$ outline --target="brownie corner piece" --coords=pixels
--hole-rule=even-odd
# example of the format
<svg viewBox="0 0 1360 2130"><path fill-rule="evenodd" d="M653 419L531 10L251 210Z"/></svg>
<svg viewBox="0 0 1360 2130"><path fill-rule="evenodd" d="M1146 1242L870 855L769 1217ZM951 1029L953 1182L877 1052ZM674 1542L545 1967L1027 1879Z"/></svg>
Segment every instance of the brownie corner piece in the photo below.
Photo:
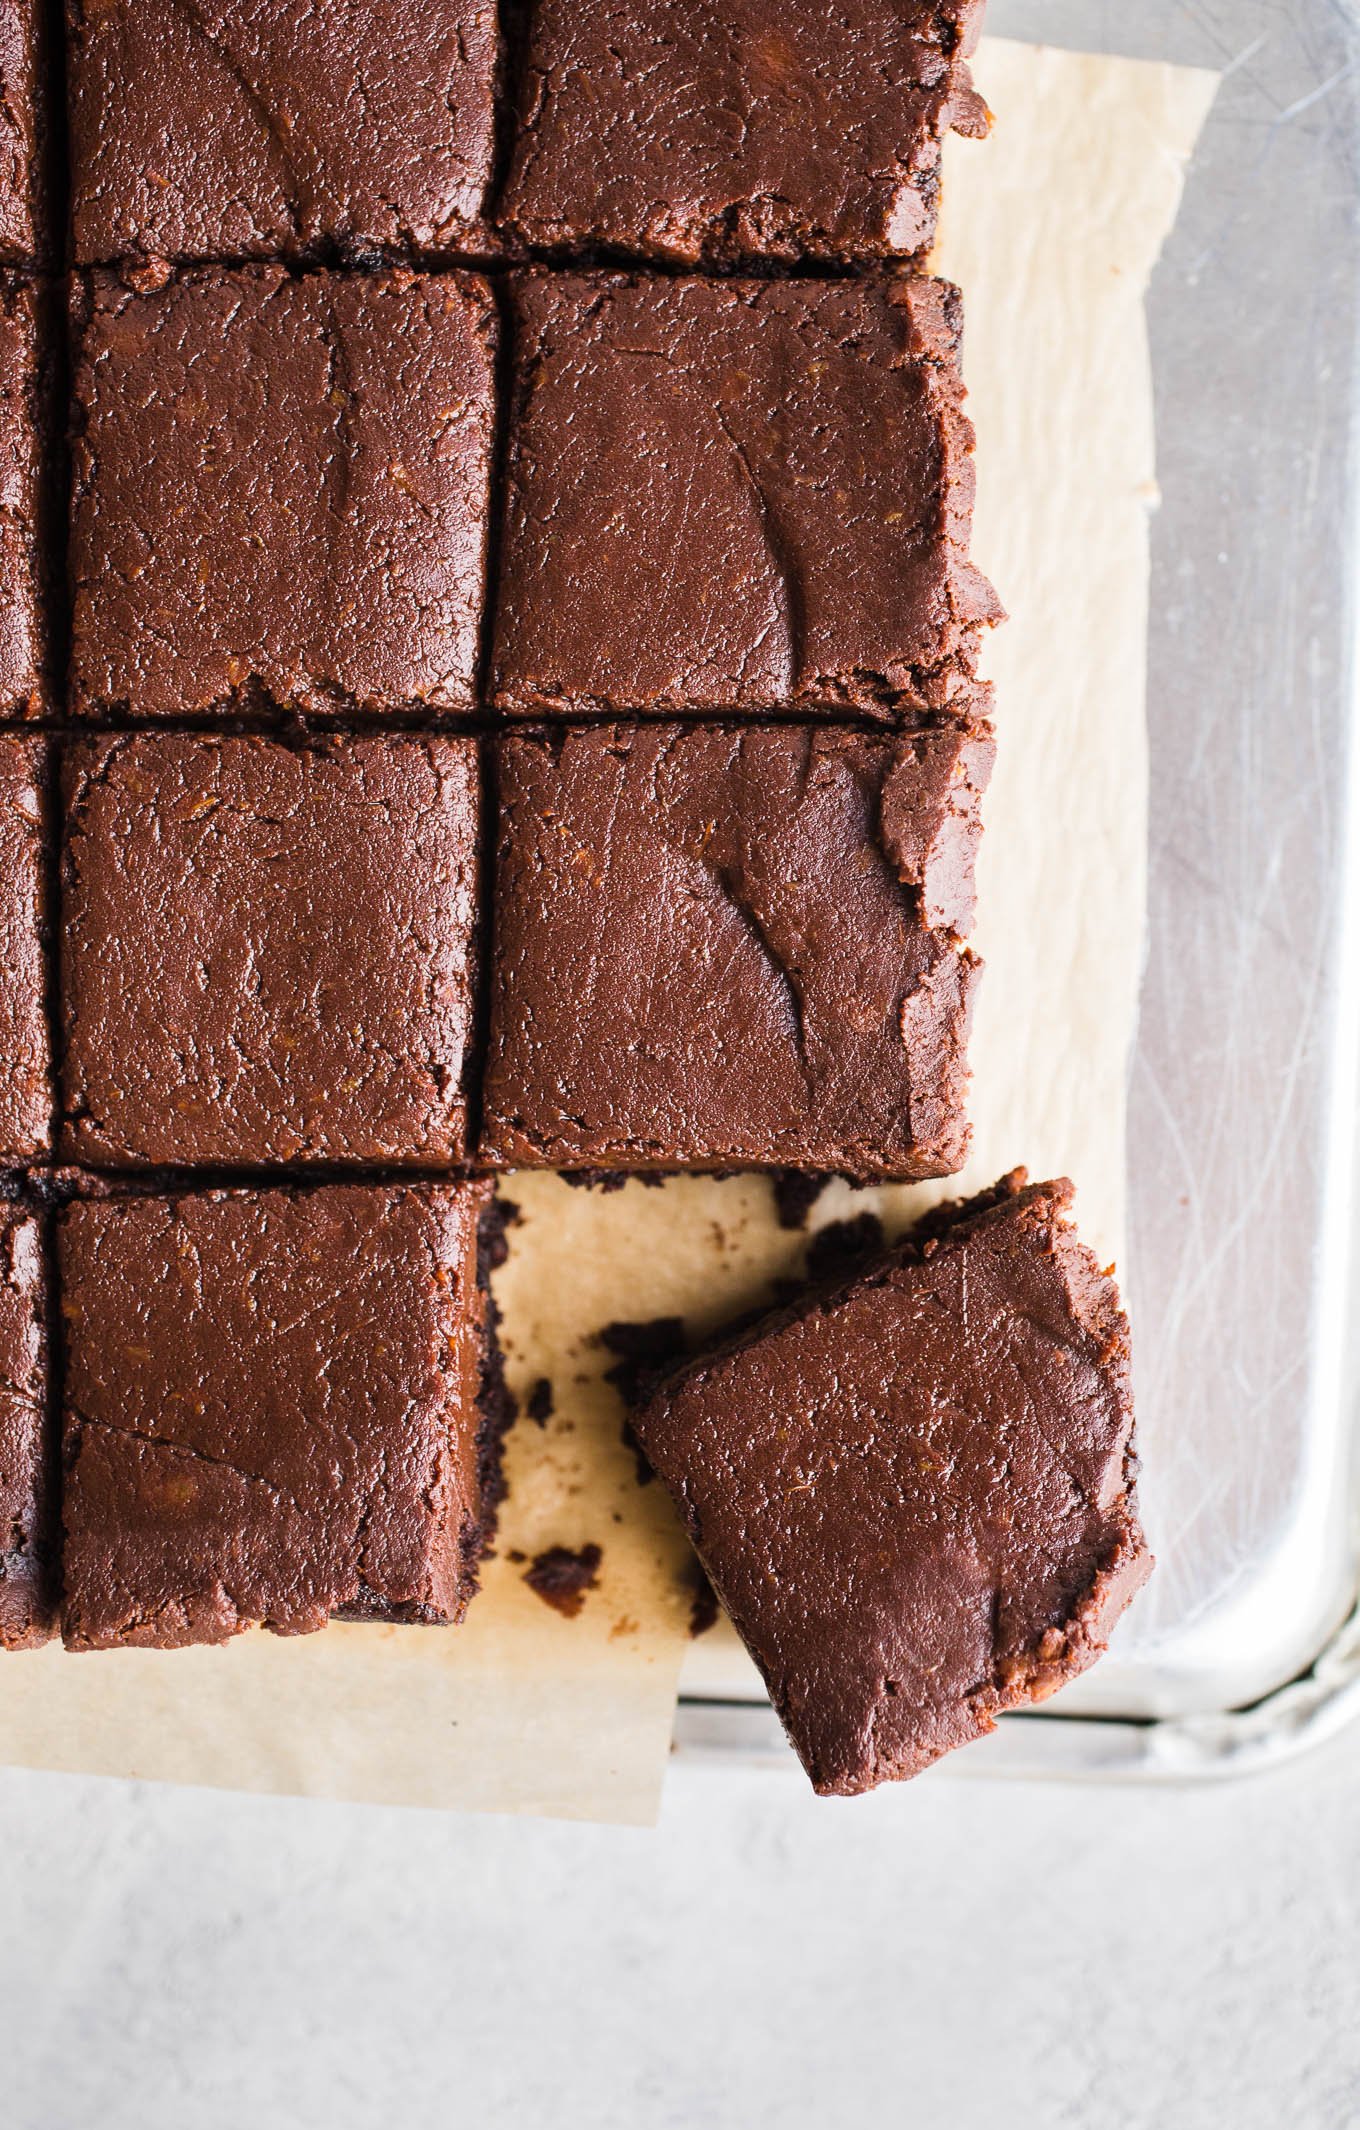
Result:
<svg viewBox="0 0 1360 2130"><path fill-rule="evenodd" d="M299 9L280 0L253 0L249 7L153 0L67 0L72 212L76 260L83 265L140 256L176 260L334 256L370 261L375 254L484 248L483 207L492 162L498 43L495 0L459 0L397 8L345 0Z"/></svg>
<svg viewBox="0 0 1360 2130"><path fill-rule="evenodd" d="M1151 1566L1137 1513L1128 1327L1115 1285L1070 1225L1070 1184L1029 1185L1019 1171L979 1198L937 1210L905 1241L840 1285L814 1291L679 1371L632 1420L647 1457L675 1497L706 1570L764 1676L790 1738L818 1791L847 1795L917 1773L943 1753L989 1731L1001 1711L1044 1698L1093 1661Z"/></svg>
<svg viewBox="0 0 1360 2130"><path fill-rule="evenodd" d="M530 244L571 251L595 245L689 266L768 261L827 264L919 256L935 235L941 137L950 130L986 131L986 112L971 86L967 60L980 31L983 0L851 0L831 11L818 0L733 0L721 8L680 0L537 0L532 15L518 125L503 208L506 223Z"/></svg>
<svg viewBox="0 0 1360 2130"><path fill-rule="evenodd" d="M78 1649L222 1642L254 1624L286 1634L314 1631L336 1615L436 1623L458 1621L475 1589L490 1508L487 1397L493 1333L479 1240L489 1185L325 1186L306 1192L264 1190L79 1200L63 1214L60 1245L66 1354L63 1423L63 1638Z"/></svg>
<svg viewBox="0 0 1360 2130"><path fill-rule="evenodd" d="M487 282L467 273L294 274L263 267L191 269L136 289L102 270L88 277L75 370L71 553L73 705L85 715L198 716L260 705L336 714L411 710L465 713L474 708L484 588L497 312Z"/></svg>
<svg viewBox="0 0 1360 2130"><path fill-rule="evenodd" d="M46 1322L48 1282L43 1224L37 1216L12 1203L0 1207L0 1650L26 1650L49 1640L55 1629L57 1568L54 1523L55 1458L50 1454Z"/></svg>
<svg viewBox="0 0 1360 2130"><path fill-rule="evenodd" d="M953 1172L966 1156L966 1035L977 964L962 942L971 918L978 806L991 764L991 728L982 720L902 733L800 725L575 725L509 735L498 744L499 812L482 1153L493 1164L639 1172L739 1166L794 1167L869 1178L916 1178Z"/></svg>
<svg viewBox="0 0 1360 2130"><path fill-rule="evenodd" d="M64 770L63 1140L66 1157L98 1167L339 1163L417 1167L461 1160L466 1152L467 1090L476 959L480 800L477 743L464 735L373 733L286 743L266 736L158 731L101 736L68 748Z"/></svg>
<svg viewBox="0 0 1360 2130"><path fill-rule="evenodd" d="M939 709L974 671L981 633L1002 611L967 552L975 481L958 359L960 299L947 283L916 280L736 280L533 272L517 282L515 355L494 660L495 703L510 716L856 714L891 721L905 710Z"/></svg>

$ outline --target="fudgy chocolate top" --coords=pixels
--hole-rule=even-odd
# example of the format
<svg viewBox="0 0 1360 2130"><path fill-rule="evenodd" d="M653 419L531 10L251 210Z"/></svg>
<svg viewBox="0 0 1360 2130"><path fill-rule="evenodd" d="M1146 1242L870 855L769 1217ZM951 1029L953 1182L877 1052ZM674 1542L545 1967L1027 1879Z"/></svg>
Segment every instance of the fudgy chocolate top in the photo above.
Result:
<svg viewBox="0 0 1360 2130"><path fill-rule="evenodd" d="M41 262L47 248L41 197L41 133L39 113L39 46L40 0L5 0L0 9L0 264L28 266Z"/></svg>
<svg viewBox="0 0 1360 2130"><path fill-rule="evenodd" d="M753 282L531 274L520 285L503 565L496 639L497 701L517 712L828 709L890 714L904 703L939 705L973 667L980 624L997 618L996 598L966 557L973 485L972 430L961 411L957 293L942 282Z"/></svg>
<svg viewBox="0 0 1360 2130"><path fill-rule="evenodd" d="M42 934L44 907L43 840L45 748L37 739L0 734L0 1165L22 1163L43 1153L51 1144L52 1102L50 1047L44 1004L45 979Z"/></svg>
<svg viewBox="0 0 1360 2130"><path fill-rule="evenodd" d="M459 1618L473 1589L482 1528L477 1446L485 1303L476 1279L477 1231L486 1185L434 1189L334 1187L298 1195L275 1191L77 1203L62 1218L61 1255L67 1347L64 1422L64 1637L72 1648L221 1642L254 1622L286 1634L315 1630L340 1608L432 1621Z"/></svg>
<svg viewBox="0 0 1360 2130"><path fill-rule="evenodd" d="M263 738L154 734L84 743L67 754L64 907L65 1092L69 1157L98 1163L437 1162L463 1155L477 885L479 790L475 742L458 738L358 737L294 747Z"/></svg>
<svg viewBox="0 0 1360 2130"><path fill-rule="evenodd" d="M499 745L499 838L483 1151L504 1165L635 1169L773 1164L909 1177L949 1173L965 1158L964 1039L975 963L957 941L970 919L978 800L993 760L989 727L958 725L898 736L802 726L720 728L653 724L579 728L509 738Z"/></svg>
<svg viewBox="0 0 1360 2130"><path fill-rule="evenodd" d="M139 254L179 259L302 255L323 245L361 254L379 247L456 248L474 238L491 164L497 40L494 0L324 0L305 6L262 0L68 0L73 228L78 263Z"/></svg>
<svg viewBox="0 0 1360 2130"><path fill-rule="evenodd" d="M704 1565L768 1683L774 1703L817 1790L848 1794L916 1773L943 1752L991 1729L998 1710L1044 1697L1092 1661L1150 1566L1135 1507L1128 1331L1114 1284L1065 1220L1070 1184L1025 1185L1021 1171L984 1199L936 1214L917 1236L842 1287L776 1315L674 1378L633 1421L647 1456L678 1501Z"/></svg>
<svg viewBox="0 0 1360 2130"><path fill-rule="evenodd" d="M275 702L313 709L469 708L473 692L483 588L495 317L486 283L466 275L289 276L277 268L193 271L141 294L96 274L77 368L72 543L75 708L173 716L241 703L259 689Z"/></svg>
<svg viewBox="0 0 1360 2130"><path fill-rule="evenodd" d="M32 1648L50 1637L54 1623L56 1570L51 1528L53 1463L49 1453L46 1418L45 1277L39 1223L9 1207L0 1212L0 1649Z"/></svg>
<svg viewBox="0 0 1360 2130"><path fill-rule="evenodd" d="M0 280L0 715L38 716L46 706L43 629L40 608L40 544L38 502L42 446L35 296L31 290Z"/></svg>
<svg viewBox="0 0 1360 2130"><path fill-rule="evenodd" d="M527 241L553 247L605 244L681 262L864 259L926 250L934 232L941 136L950 128L985 131L986 112L972 90L965 59L980 33L983 0L844 0L832 10L824 0L537 0L533 13L518 132L505 203L505 218Z"/></svg>

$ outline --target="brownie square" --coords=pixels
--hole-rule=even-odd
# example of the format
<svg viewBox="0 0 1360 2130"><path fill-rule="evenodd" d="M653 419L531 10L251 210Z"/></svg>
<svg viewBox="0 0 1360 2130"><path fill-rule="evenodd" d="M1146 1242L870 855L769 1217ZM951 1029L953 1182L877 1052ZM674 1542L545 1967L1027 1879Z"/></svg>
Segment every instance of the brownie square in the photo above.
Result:
<svg viewBox="0 0 1360 2130"><path fill-rule="evenodd" d="M844 0L832 10L824 0L543 0L535 0L517 135L504 207L507 223L531 243L551 247L607 245L681 263L739 264L747 260L849 261L922 253L934 238L941 138L951 128L984 133L986 110L972 89L966 59L980 35L983 0Z"/></svg>
<svg viewBox="0 0 1360 2130"><path fill-rule="evenodd" d="M50 1638L55 1622L56 1564L52 1530L55 1465L49 1442L46 1369L46 1277L42 1234L38 1220L9 1205L0 1211L0 1648L11 1650L33 1647Z"/></svg>
<svg viewBox="0 0 1360 2130"><path fill-rule="evenodd" d="M493 147L493 88L498 52L494 0L451 0L396 7L391 0L331 0L304 8L278 0L68 0L72 219L78 264L140 254L182 260L454 248L476 241Z"/></svg>
<svg viewBox="0 0 1360 2130"><path fill-rule="evenodd" d="M729 281L530 274L518 288L515 379L495 666L498 705L511 713L857 711L889 717L904 705L940 705L974 666L980 624L998 617L994 595L966 557L973 484L972 430L961 411L958 293L939 281Z"/></svg>
<svg viewBox="0 0 1360 2130"><path fill-rule="evenodd" d="M71 561L74 603L73 693L78 710L158 716L205 713L258 700L313 711L470 708L473 700L483 588L493 381L494 310L486 283L466 275L290 276L276 268L191 271L143 294L96 274L77 364Z"/></svg>
<svg viewBox="0 0 1360 2130"><path fill-rule="evenodd" d="M63 1410L64 1640L74 1648L221 1642L254 1623L284 1634L314 1631L336 1612L434 1622L460 1619L474 1589L491 1489L483 1458L488 1337L486 1298L478 1277L478 1231L488 1187L474 1184L443 1188L333 1186L302 1194L248 1191L75 1203L63 1217L60 1245L67 1350Z"/></svg>
<svg viewBox="0 0 1360 2130"><path fill-rule="evenodd" d="M30 267L46 262L48 250L48 219L44 195L43 166L46 148L42 88L44 33L42 0L0 0L0 265Z"/></svg>
<svg viewBox="0 0 1360 2130"><path fill-rule="evenodd" d="M914 1237L843 1284L774 1315L679 1373L633 1420L644 1451L676 1499L705 1568L764 1676L792 1742L819 1792L850 1794L915 1774L946 1751L990 1730L1000 1710L1044 1698L1093 1661L1151 1566L1136 1513L1128 1328L1114 1283L1068 1223L1069 1183L1027 1186L1021 1170L985 1197L932 1215Z"/></svg>
<svg viewBox="0 0 1360 2130"><path fill-rule="evenodd" d="M38 717L47 706L45 633L40 589L44 579L40 495L44 442L44 407L38 324L39 300L34 291L0 275L0 718Z"/></svg>
<svg viewBox="0 0 1360 2130"><path fill-rule="evenodd" d="M959 1168L967 1152L965 1038L976 963L959 941L970 920L978 800L992 766L991 728L981 722L901 735L789 726L721 728L675 725L568 727L505 739L498 750L499 834L482 1154L496 1165L636 1171L771 1165L843 1172L860 1178L936 1176Z"/></svg>
<svg viewBox="0 0 1360 2130"><path fill-rule="evenodd" d="M16 734L0 734L0 1165L17 1165L39 1158L51 1147L52 1105L51 1051L46 1018L43 937L45 914L45 802L46 752L44 742Z"/></svg>
<svg viewBox="0 0 1360 2130"><path fill-rule="evenodd" d="M446 737L368 736L290 745L264 737L155 733L112 736L73 747L65 763L66 838L63 856L66 1153L74 1160L102 1164L441 1163L463 1156L477 902L479 779L475 741Z"/></svg>

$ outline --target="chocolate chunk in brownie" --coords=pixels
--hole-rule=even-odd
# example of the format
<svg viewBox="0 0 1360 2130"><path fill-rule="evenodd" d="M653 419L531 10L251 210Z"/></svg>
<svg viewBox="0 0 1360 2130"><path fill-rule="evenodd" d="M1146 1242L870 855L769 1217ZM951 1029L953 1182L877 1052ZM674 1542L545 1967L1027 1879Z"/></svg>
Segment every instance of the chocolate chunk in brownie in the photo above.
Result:
<svg viewBox="0 0 1360 2130"><path fill-rule="evenodd" d="M766 1679L776 1708L818 1791L849 1794L916 1773L943 1753L991 1729L999 1711L1043 1698L1093 1661L1150 1565L1136 1510L1128 1330L1114 1283L1069 1225L1070 1184L1029 1185L1018 1171L996 1193L952 1207L847 1284L812 1295L685 1368L634 1419L644 1449L679 1505L707 1573Z"/></svg>
<svg viewBox="0 0 1360 2130"><path fill-rule="evenodd" d="M961 1165L966 1148L964 1047L975 961L959 943L971 915L971 865L978 801L992 763L990 727L955 723L907 735L790 725L723 727L657 724L569 727L509 737L498 746L499 828L483 1151L498 1166L627 1171L799 1165L865 1178L945 1175Z"/></svg>
<svg viewBox="0 0 1360 2130"><path fill-rule="evenodd" d="M91 741L72 748L65 762L64 955L66 1149L70 1159L100 1164L439 1163L463 1156L477 902L479 788L476 742L456 737L354 736L292 747L266 737L155 733Z"/></svg>
<svg viewBox="0 0 1360 2130"><path fill-rule="evenodd" d="M983 0L845 0L833 9L821 0L535 0L516 141L503 212L510 226L531 243L551 247L606 245L676 262L851 261L922 253L934 236L942 135L951 129L985 132L986 111L972 88L966 61L980 34Z"/></svg>
<svg viewBox="0 0 1360 2130"><path fill-rule="evenodd" d="M40 519L40 482L44 449L41 365L38 344L38 299L33 290L0 275L0 716L26 718L40 715L48 706L44 617L41 589L44 576Z"/></svg>
<svg viewBox="0 0 1360 2130"><path fill-rule="evenodd" d="M0 7L0 264L30 268L50 264L51 234L45 167L47 155L47 101L44 89L46 50L44 0L4 0Z"/></svg>
<svg viewBox="0 0 1360 2130"><path fill-rule="evenodd" d="M55 1625L56 1565L53 1525L54 1467L48 1436L46 1365L46 1277L40 1222L11 1205L0 1209L0 1649L30 1648L48 1639Z"/></svg>
<svg viewBox="0 0 1360 2130"><path fill-rule="evenodd" d="M80 711L176 716L236 706L257 697L310 710L468 709L472 703L482 602L492 405L493 305L485 282L465 275L290 276L275 268L193 271L142 294L96 274L77 364L71 565L74 591L73 693Z"/></svg>
<svg viewBox="0 0 1360 2130"><path fill-rule="evenodd" d="M488 1335L485 1292L477 1277L477 1234L486 1185L433 1188L336 1186L303 1193L257 1191L77 1202L62 1216L61 1249L66 1355L63 1428L64 1638L74 1648L222 1642L253 1623L291 1634L318 1629L335 1613L436 1622L460 1619L473 1591L484 1537L484 1490L478 1459Z"/></svg>
<svg viewBox="0 0 1360 2130"><path fill-rule="evenodd" d="M517 713L827 710L889 714L904 703L939 705L974 663L980 626L998 615L994 595L966 557L973 492L972 430L961 410L957 292L932 280L745 282L534 274L518 285L515 378L496 651L497 703Z"/></svg>
<svg viewBox="0 0 1360 2130"><path fill-rule="evenodd" d="M45 913L45 745L39 739L0 733L0 1166L21 1164L39 1157L50 1148L53 1108L50 1045L46 1019L43 932Z"/></svg>
<svg viewBox="0 0 1360 2130"><path fill-rule="evenodd" d="M457 249L475 245L492 155L497 36L494 0L326 0L306 6L263 0L68 0L72 219L78 264L142 255L174 259L309 256L321 250L363 255L386 248Z"/></svg>

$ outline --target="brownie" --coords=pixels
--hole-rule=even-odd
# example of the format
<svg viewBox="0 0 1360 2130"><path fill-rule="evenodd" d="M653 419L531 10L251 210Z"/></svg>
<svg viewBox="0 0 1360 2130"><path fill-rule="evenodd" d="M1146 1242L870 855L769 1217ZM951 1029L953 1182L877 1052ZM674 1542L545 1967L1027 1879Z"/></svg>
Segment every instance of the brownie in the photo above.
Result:
<svg viewBox="0 0 1360 2130"><path fill-rule="evenodd" d="M676 262L849 261L922 253L934 237L942 135L951 128L985 133L986 110L972 88L966 61L980 34L983 0L840 0L686 0L536 0L504 216L530 243L551 247L606 245Z"/></svg>
<svg viewBox="0 0 1360 2130"><path fill-rule="evenodd" d="M447 1162L463 1156L477 896L479 784L476 742L465 738L382 735L288 745L267 737L156 733L105 737L73 747L65 762L66 839L63 857L66 1153L89 1163Z"/></svg>
<svg viewBox="0 0 1360 2130"><path fill-rule="evenodd" d="M485 1293L477 1278L478 1228L489 1187L467 1184L444 1188L333 1186L301 1194L270 1190L77 1202L63 1216L60 1244L66 1343L63 1422L64 1640L75 1648L222 1642L252 1623L286 1634L313 1631L338 1612L432 1622L458 1620L473 1592L484 1533L484 1483L478 1460L488 1333Z"/></svg>
<svg viewBox="0 0 1360 2130"><path fill-rule="evenodd" d="M41 587L44 574L40 517L41 472L44 448L42 375L38 341L38 299L32 289L0 275L0 718L26 718L40 715L47 706L46 664Z"/></svg>
<svg viewBox="0 0 1360 2130"><path fill-rule="evenodd" d="M0 1648L11 1650L36 1646L49 1638L55 1623L56 1562L52 1528L54 1460L49 1453L46 1372L46 1280L40 1223L11 1205L0 1209L0 1593Z"/></svg>
<svg viewBox="0 0 1360 2130"><path fill-rule="evenodd" d="M45 126L42 87L44 48L44 13L42 0L0 0L0 265L30 267L47 263L49 230L44 191Z"/></svg>
<svg viewBox="0 0 1360 2130"><path fill-rule="evenodd" d="M498 745L499 823L483 1152L494 1164L621 1171L764 1165L832 1170L863 1178L937 1176L959 1168L966 1152L964 1043L976 963L959 942L970 921L978 800L992 766L991 728L983 721L899 734L819 726L572 725L508 737Z"/></svg>
<svg viewBox="0 0 1360 2130"><path fill-rule="evenodd" d="M804 1298L683 1369L633 1419L645 1453L677 1501L706 1571L765 1677L777 1710L818 1791L849 1794L916 1773L944 1753L992 1729L998 1711L1044 1698L1092 1662L1151 1565L1137 1517L1128 1328L1114 1283L1069 1225L1070 1183L1028 1186L1021 1170L980 1199L947 1208L846 1284Z"/></svg>
<svg viewBox="0 0 1360 2130"><path fill-rule="evenodd" d="M192 271L139 294L103 273L93 276L77 365L72 542L74 703L84 713L199 714L263 699L308 710L468 709L473 699L482 600L493 393L494 309L486 283L468 275L289 276L279 268Z"/></svg>
<svg viewBox="0 0 1360 2130"><path fill-rule="evenodd" d="M999 616L993 593L966 557L973 492L972 430L961 410L958 292L938 281L734 281L531 273L518 285L514 390L495 662L497 703L511 713L828 710L890 715L906 704L940 706L975 662L980 625Z"/></svg>
<svg viewBox="0 0 1360 2130"><path fill-rule="evenodd" d="M310 256L322 249L360 255L391 248L454 249L475 243L491 161L497 38L494 0L331 0L306 7L270 0L68 0L72 214L76 259L84 264L139 254L179 259Z"/></svg>
<svg viewBox="0 0 1360 2130"><path fill-rule="evenodd" d="M44 789L47 755L43 741L16 734L0 734L0 1166L22 1164L42 1156L51 1146L52 1098L50 1047L46 1017L43 936L45 914Z"/></svg>

